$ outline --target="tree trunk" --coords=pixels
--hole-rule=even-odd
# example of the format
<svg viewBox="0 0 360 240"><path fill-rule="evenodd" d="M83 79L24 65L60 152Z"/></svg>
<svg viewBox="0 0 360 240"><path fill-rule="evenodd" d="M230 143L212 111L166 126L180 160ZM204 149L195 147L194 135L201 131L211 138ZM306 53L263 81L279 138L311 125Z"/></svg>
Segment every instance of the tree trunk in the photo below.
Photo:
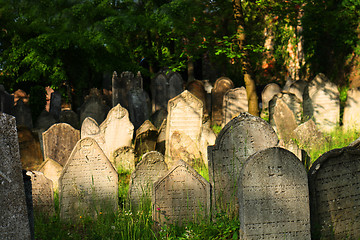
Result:
<svg viewBox="0 0 360 240"><path fill-rule="evenodd" d="M243 13L241 0L232 0L233 3L234 15L237 27L237 40L240 50L243 54L243 57L241 59L241 64L244 77L245 86L247 94L248 102L248 112L255 116L259 116L258 99L256 91L256 87L252 72L251 66L248 55L248 50L244 49L244 46L246 41L245 24Z"/></svg>

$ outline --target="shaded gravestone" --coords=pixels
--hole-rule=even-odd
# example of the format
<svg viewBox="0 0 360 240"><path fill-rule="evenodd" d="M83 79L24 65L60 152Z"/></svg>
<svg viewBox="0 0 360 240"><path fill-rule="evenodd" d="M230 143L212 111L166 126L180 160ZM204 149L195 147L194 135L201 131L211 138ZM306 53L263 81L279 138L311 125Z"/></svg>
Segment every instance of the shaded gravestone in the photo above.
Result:
<svg viewBox="0 0 360 240"><path fill-rule="evenodd" d="M184 82L181 76L178 72L171 72L171 71L167 74L168 82L168 100L169 100L177 96L183 92L184 88Z"/></svg>
<svg viewBox="0 0 360 240"><path fill-rule="evenodd" d="M78 114L73 111L74 110L66 109L68 110L63 110L60 112L59 121L61 123L67 123L73 127L73 128L78 129L80 128L79 123L79 118Z"/></svg>
<svg viewBox="0 0 360 240"><path fill-rule="evenodd" d="M2 112L8 114L13 114L14 102L14 96L10 95L9 93L5 91L5 89L3 85L0 85L0 112Z"/></svg>
<svg viewBox="0 0 360 240"><path fill-rule="evenodd" d="M248 103L246 89L243 87L240 88L230 89L224 94L223 101L223 117L222 126L226 125L232 118L236 116L241 112L248 112Z"/></svg>
<svg viewBox="0 0 360 240"><path fill-rule="evenodd" d="M81 127L81 139L88 137L90 137L96 140L96 141L104 152L106 147L105 144L104 134L102 133L100 128L96 121L93 118L89 117L88 117L84 119L84 120Z"/></svg>
<svg viewBox="0 0 360 240"><path fill-rule="evenodd" d="M212 124L222 125L223 117L223 109L222 111L223 105L223 97L228 90L234 88L234 85L230 78L222 77L218 79L217 79L212 90L212 98L211 102L212 104Z"/></svg>
<svg viewBox="0 0 360 240"><path fill-rule="evenodd" d="M167 93L167 88L168 83L166 74L163 72L159 72L151 81L151 86L152 106L152 111L153 113L161 109L167 109L167 103L169 99Z"/></svg>
<svg viewBox="0 0 360 240"><path fill-rule="evenodd" d="M33 206L34 212L38 212L43 214L49 216L53 215L55 213L54 200L53 181L47 178L46 178L42 172L34 171L28 171L26 174L31 177L32 187L32 194Z"/></svg>
<svg viewBox="0 0 360 240"><path fill-rule="evenodd" d="M53 115L49 113L49 112L44 109L40 114L37 119L35 124L35 128L38 129L42 129L40 130L45 131L57 122Z"/></svg>
<svg viewBox="0 0 360 240"><path fill-rule="evenodd" d="M277 94L281 92L281 89L279 85L275 83L269 83L271 84L267 84L263 90L261 95L262 103L262 109L265 110L269 108L269 103L272 98Z"/></svg>
<svg viewBox="0 0 360 240"><path fill-rule="evenodd" d="M17 102L16 106L13 109L13 113L16 119L16 122L17 126L24 126L30 129L34 128L33 127L33 123L32 118L31 111L28 105L25 104L22 100L23 99L19 99Z"/></svg>
<svg viewBox="0 0 360 240"><path fill-rule="evenodd" d="M113 107L120 103L120 104L124 104L123 102L121 103L121 89L120 91L121 85L120 78L118 76L116 71L114 71L112 77L112 105Z"/></svg>
<svg viewBox="0 0 360 240"><path fill-rule="evenodd" d="M58 190L58 181L60 176L63 169L63 167L57 162L49 158L48 158L39 166L38 171L43 173L46 178L50 179L53 183L53 190L56 191Z"/></svg>
<svg viewBox="0 0 360 240"><path fill-rule="evenodd" d="M134 128L133 124L130 122L129 117L128 111L119 104L112 108L109 112L106 118L100 126L100 130L104 137L105 145L105 151L106 156L110 159L112 155L115 150L121 147L127 146L131 146L133 136Z"/></svg>
<svg viewBox="0 0 360 240"><path fill-rule="evenodd" d="M359 129L360 121L360 88L353 88L348 90L346 103L344 108L343 119L343 128L346 130L355 130Z"/></svg>
<svg viewBox="0 0 360 240"><path fill-rule="evenodd" d="M135 130L139 128L144 122L145 120L149 119L150 115L150 101L149 97L145 91L139 88L133 88L128 94L128 106L129 118L134 127Z"/></svg>
<svg viewBox="0 0 360 240"><path fill-rule="evenodd" d="M0 168L0 207L1 211L0 218L0 239L8 240L19 239L31 239L30 228L26 203L25 197L23 177L22 175L16 127L16 121L14 117L0 112L0 157L1 161Z"/></svg>
<svg viewBox="0 0 360 240"><path fill-rule="evenodd" d="M166 134L166 126L167 121L168 120L164 119L161 125L158 130L158 136L156 144L156 150L164 155L165 153Z"/></svg>
<svg viewBox="0 0 360 240"><path fill-rule="evenodd" d="M302 102L303 102L303 94L306 87L308 83L307 82L307 81L302 80L298 80L291 84L290 88L286 91L293 94Z"/></svg>
<svg viewBox="0 0 360 240"><path fill-rule="evenodd" d="M238 186L237 179L240 173L242 166L247 158L256 152L267 148L276 146L278 142L277 135L269 124L260 118L245 112L234 118L222 129L217 138L214 146L208 146L209 168L209 177L212 187L212 195L213 211L218 212L225 211L229 214L234 215L238 215L238 206L237 191Z"/></svg>
<svg viewBox="0 0 360 240"><path fill-rule="evenodd" d="M22 172L24 187L26 203L28 220L29 220L30 231L30 235L32 240L35 239L34 214L33 204L32 195L32 188L31 177L27 175L26 174L27 171L26 170L22 170Z"/></svg>
<svg viewBox="0 0 360 240"><path fill-rule="evenodd" d="M44 159L50 158L56 161L61 165L64 166L70 155L70 154L78 140L80 139L80 132L68 124L64 123L60 123L54 125L42 134L43 140L44 155Z"/></svg>
<svg viewBox="0 0 360 240"><path fill-rule="evenodd" d="M285 84L282 90L283 91L287 91L289 90L291 86L295 81L289 76L290 77L287 77Z"/></svg>
<svg viewBox="0 0 360 240"><path fill-rule="evenodd" d="M281 99L283 103L287 105L288 107L292 112L296 122L296 124L300 124L301 122L303 113L302 112L302 103L294 94L290 93L277 93L269 103L269 114L270 124L271 122L273 112L274 114L274 109L277 104L277 101Z"/></svg>
<svg viewBox="0 0 360 240"><path fill-rule="evenodd" d="M179 160L172 169L168 171L165 175L156 181L153 186L152 199L153 206L152 211L153 221L157 224L186 224L187 221L194 221L205 218L210 215L210 184L188 164L181 160Z"/></svg>
<svg viewBox="0 0 360 240"><path fill-rule="evenodd" d="M147 120L136 130L135 145L135 152L137 156L141 156L147 152L154 151L155 149L158 136L158 131L154 125L148 120Z"/></svg>
<svg viewBox="0 0 360 240"><path fill-rule="evenodd" d="M173 154L171 146L171 142L173 142L177 144L186 147L182 150L189 152L187 153L198 158L200 157L200 149L199 147L203 113L203 106L201 101L192 94L186 90L173 99L169 100L168 107L168 114L166 128L166 132L165 161L170 167L174 161L179 159L172 159ZM177 134L173 136L174 132Z"/></svg>
<svg viewBox="0 0 360 240"><path fill-rule="evenodd" d="M309 191L308 186L307 173L304 167L296 156L290 152L282 148L274 147L257 152L246 160L239 177L240 232L240 239L311 239L310 227Z"/></svg>
<svg viewBox="0 0 360 240"><path fill-rule="evenodd" d="M340 117L340 105L339 92L336 85L331 82L327 79L325 75L320 73L312 80L304 90L303 101L303 112L305 120L313 119L316 125L319 129L321 131L329 132L339 125Z"/></svg>
<svg viewBox="0 0 360 240"><path fill-rule="evenodd" d="M83 120L87 117L90 117L94 119L99 124L101 124L104 120L109 109L106 105L104 100L102 98L100 91L96 89L91 89L89 95L85 98L85 102L83 104L80 109L80 123L82 124Z"/></svg>
<svg viewBox="0 0 360 240"><path fill-rule="evenodd" d="M96 217L99 213L103 214L112 213L117 210L118 190L118 174L101 149L94 139L90 138L84 138L79 141L74 148L63 170L59 179L59 190L60 212L60 217L63 219L76 221L85 216Z"/></svg>
<svg viewBox="0 0 360 240"><path fill-rule="evenodd" d="M56 91L51 93L50 106L49 112L53 115L55 120L58 121L59 121L61 109L61 93Z"/></svg>
<svg viewBox="0 0 360 240"><path fill-rule="evenodd" d="M207 98L206 93L203 82L199 80L196 80L189 82L186 87L186 89L200 100L202 101L203 105L204 114L207 114L208 112L206 107L207 105Z"/></svg>
<svg viewBox="0 0 360 240"><path fill-rule="evenodd" d="M129 197L132 210L133 209L145 209L141 207L146 207L149 202L151 202L151 198L153 183L161 177L167 173L168 169L166 164L164 160L164 156L160 153L155 151L145 153L142 157L142 159L136 166L135 171L131 174L129 186Z"/></svg>
<svg viewBox="0 0 360 240"><path fill-rule="evenodd" d="M358 149L346 148L341 149L335 149L325 153L314 162L308 174L309 176L310 202L312 226L312 232L313 236L321 237L321 239L360 239L360 203L359 199L360 195L360 180L359 176L360 170L360 152Z"/></svg>
<svg viewBox="0 0 360 240"><path fill-rule="evenodd" d="M18 134L18 138L20 154L20 159L22 167L22 169L29 170L37 170L37 168L41 165L43 161L43 157L41 149L40 142L37 135L32 132L26 127L19 126L17 130Z"/></svg>
<svg viewBox="0 0 360 240"><path fill-rule="evenodd" d="M135 168L135 153L134 149L130 146L125 146L119 148L114 151L110 159L110 161L118 172L127 171L125 172L129 171L132 172Z"/></svg>
<svg viewBox="0 0 360 240"><path fill-rule="evenodd" d="M165 119L166 119L168 114L167 110L163 109L159 109L161 110L158 110L151 115L150 120L154 125L158 130Z"/></svg>

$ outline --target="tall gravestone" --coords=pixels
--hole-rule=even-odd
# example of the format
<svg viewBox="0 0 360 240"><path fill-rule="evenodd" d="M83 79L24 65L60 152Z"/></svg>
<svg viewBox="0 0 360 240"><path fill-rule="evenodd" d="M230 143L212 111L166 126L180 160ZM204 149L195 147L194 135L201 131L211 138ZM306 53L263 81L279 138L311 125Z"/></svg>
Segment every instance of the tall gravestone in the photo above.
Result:
<svg viewBox="0 0 360 240"><path fill-rule="evenodd" d="M151 201L152 188L154 182L167 173L168 168L164 160L164 156L160 153L155 151L151 151L144 154L141 161L137 165L134 172L131 174L129 188L129 196L130 202L132 209L141 209L142 204L145 207L149 200Z"/></svg>
<svg viewBox="0 0 360 240"><path fill-rule="evenodd" d="M217 79L212 90L212 119L212 124L222 125L223 117L223 109L222 111L223 105L223 98L226 92L230 89L234 88L234 85L230 78L224 77L220 77L222 78Z"/></svg>
<svg viewBox="0 0 360 240"><path fill-rule="evenodd" d="M90 117L94 119L99 124L101 124L104 120L106 116L109 109L105 102L102 98L100 91L96 89L91 89L89 94L85 99L85 100L80 109L80 125L86 117Z"/></svg>
<svg viewBox="0 0 360 240"><path fill-rule="evenodd" d="M278 147L274 147L259 151L247 159L243 166L239 176L240 238L243 239L311 239L310 228L310 220L309 195L307 173L303 165L295 155L287 150Z"/></svg>
<svg viewBox="0 0 360 240"><path fill-rule="evenodd" d="M238 185L237 179L240 173L242 166L247 158L256 152L267 148L276 146L278 143L277 135L269 124L260 118L244 112L230 121L221 131L217 137L214 146L208 146L209 168L209 179L212 186L212 197L213 211L225 211L232 215L238 215L238 201L237 197Z"/></svg>
<svg viewBox="0 0 360 240"><path fill-rule="evenodd" d="M50 106L49 111L54 117L56 121L59 121L61 109L61 93L57 91L51 93Z"/></svg>
<svg viewBox="0 0 360 240"><path fill-rule="evenodd" d="M155 150L158 151L164 155L165 153L166 134L166 126L167 121L168 120L164 119L161 125L158 130L158 136L156 144Z"/></svg>
<svg viewBox="0 0 360 240"><path fill-rule="evenodd" d="M207 107L206 109L207 104L207 100L206 93L203 82L199 80L196 80L192 81L187 84L186 89L200 100L202 101L203 105L204 114L207 114Z"/></svg>
<svg viewBox="0 0 360 240"><path fill-rule="evenodd" d="M316 236L321 236L321 239L360 239L360 180L359 176L360 172L360 150L351 148L343 148L341 149L335 149L323 154L313 164L308 174L309 176L310 201L311 205L312 235Z"/></svg>
<svg viewBox="0 0 360 240"><path fill-rule="evenodd" d="M63 170L59 179L59 190L60 212L60 217L63 219L76 221L85 216L96 217L101 212L102 214L111 213L117 210L118 192L118 174L95 140L91 138L84 138L79 141L74 148Z"/></svg>
<svg viewBox="0 0 360 240"><path fill-rule="evenodd" d="M80 132L68 124L64 123L60 123L54 125L42 134L43 138L44 159L50 158L56 161L61 165L64 166L69 156L75 145L80 138Z"/></svg>
<svg viewBox="0 0 360 240"><path fill-rule="evenodd" d="M0 207L1 211L0 218L0 239L8 240L19 239L25 239L29 240L31 239L29 222L24 189L24 185L21 167L18 142L16 128L16 122L14 117L0 112L0 157L1 161L0 168Z"/></svg>
<svg viewBox="0 0 360 240"><path fill-rule="evenodd" d="M51 180L53 184L52 185L54 191L57 191L58 189L58 181L60 176L63 169L63 167L57 162L49 158L42 163L38 169L38 171L43 173L45 177Z"/></svg>
<svg viewBox="0 0 360 240"><path fill-rule="evenodd" d="M24 126L30 129L34 128L33 127L33 124L31 112L30 107L23 102L20 98L17 102L16 106L13 108L13 112L16 119L16 122L17 126Z"/></svg>
<svg viewBox="0 0 360 240"><path fill-rule="evenodd" d="M199 219L206 218L210 213L210 184L188 164L181 160L179 160L172 169L154 183L152 193L152 200L153 206L152 211L153 221L157 224L186 224L187 221L193 221Z"/></svg>
<svg viewBox="0 0 360 240"><path fill-rule="evenodd" d="M150 100L148 95L143 89L137 88L133 88L128 94L128 106L129 118L134 127L135 130L139 128L144 122L145 120L149 119L150 115Z"/></svg>
<svg viewBox="0 0 360 240"><path fill-rule="evenodd" d="M129 105L128 99L129 95L129 93L132 89L137 88L142 89L143 84L142 82L142 78L140 72L135 76L132 72L128 71L122 72L120 76L121 77L118 77L116 71L114 71L112 79L112 106L114 107L118 104L128 109Z"/></svg>
<svg viewBox="0 0 360 240"><path fill-rule="evenodd" d="M188 152L188 154L198 157L200 153L200 149L199 147L203 113L203 106L201 101L192 94L186 90L168 102L168 113L166 129L166 147L165 160L168 165L171 166L173 162L181 159L172 159L173 154L172 149L172 145L177 144L185 147L188 146L193 148L193 151L189 148L183 149L183 150ZM184 143L187 139L192 142Z"/></svg>
<svg viewBox="0 0 360 240"><path fill-rule="evenodd" d="M236 116L241 112L248 112L248 102L247 95L245 87L241 87L239 88L231 89L227 91L224 95L223 100L223 118L222 125L225 126L232 118Z"/></svg>
<svg viewBox="0 0 360 240"><path fill-rule="evenodd" d="M304 90L303 101L303 108L304 116L305 120L313 119L319 130L327 132L334 130L335 127L338 126L340 119L340 105L339 92L336 85L329 81L324 74L320 73L312 80Z"/></svg>
<svg viewBox="0 0 360 240"><path fill-rule="evenodd" d="M170 71L167 75L168 79L168 98L169 100L175 97L184 91L184 82L181 76L178 72L174 72Z"/></svg>
<svg viewBox="0 0 360 240"><path fill-rule="evenodd" d="M40 132L45 131L52 126L52 125L57 123L57 122L53 115L44 109L40 114L37 119L35 124L35 128L40 130Z"/></svg>
<svg viewBox="0 0 360 240"><path fill-rule="evenodd" d="M343 128L347 130L355 130L359 129L360 121L360 88L353 88L348 90L347 95L346 105L345 106L343 116Z"/></svg>

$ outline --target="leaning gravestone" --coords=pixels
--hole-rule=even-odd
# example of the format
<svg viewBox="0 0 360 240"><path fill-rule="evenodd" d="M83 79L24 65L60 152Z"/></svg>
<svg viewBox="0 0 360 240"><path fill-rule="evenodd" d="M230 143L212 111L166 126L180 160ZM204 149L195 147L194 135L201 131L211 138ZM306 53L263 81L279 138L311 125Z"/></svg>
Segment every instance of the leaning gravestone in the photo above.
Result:
<svg viewBox="0 0 360 240"><path fill-rule="evenodd" d="M291 84L290 88L286 91L293 94L302 102L303 102L303 96L304 90L309 82L302 80L298 80Z"/></svg>
<svg viewBox="0 0 360 240"><path fill-rule="evenodd" d="M144 122L145 120L149 119L150 115L150 100L148 95L143 89L137 88L133 88L128 94L128 106L129 118L134 127L135 130L139 128Z"/></svg>
<svg viewBox="0 0 360 240"><path fill-rule="evenodd" d="M45 131L49 128L54 124L56 124L56 121L52 114L51 114L47 111L44 109L40 114L37 119L35 124L35 128L38 129L40 129L40 131Z"/></svg>
<svg viewBox="0 0 360 240"><path fill-rule="evenodd" d="M200 149L202 157L202 159L205 165L208 166L208 152L207 150L208 146L216 144L215 143L216 139L216 135L212 129L210 125L210 121L206 121L208 122L203 123L201 131L200 145Z"/></svg>
<svg viewBox="0 0 360 240"><path fill-rule="evenodd" d="M151 151L144 154L141 161L137 165L134 172L131 174L129 188L129 196L130 202L132 209L141 209L142 205L144 208L149 201L151 201L151 196L153 184L158 179L166 174L168 170L167 166L164 160L164 156L160 153L155 151Z"/></svg>
<svg viewBox="0 0 360 240"><path fill-rule="evenodd" d="M210 184L188 164L181 160L179 160L172 169L168 171L165 175L159 179L153 184L152 199L153 206L152 211L153 221L157 224L186 224L187 221L195 221L209 216L210 212Z"/></svg>
<svg viewBox="0 0 360 240"><path fill-rule="evenodd" d="M335 149L325 153L314 162L308 174L309 176L310 201L311 205L312 229L314 236L320 234L322 239L360 239L360 180L359 176L360 170L360 150L349 148L343 148L341 149Z"/></svg>
<svg viewBox="0 0 360 240"><path fill-rule="evenodd" d="M282 103L286 104L291 112L292 110L293 115L295 118L296 124L300 124L301 122L303 113L302 112L302 103L294 94L290 93L277 93L269 103L269 118L271 123L272 114L274 114L274 109L277 104L277 100L282 100Z"/></svg>
<svg viewBox="0 0 360 240"><path fill-rule="evenodd" d="M236 116L241 112L248 112L248 103L246 89L243 87L239 88L237 88L228 90L224 95L223 100L223 119L222 123L224 127L232 118Z"/></svg>
<svg viewBox="0 0 360 240"><path fill-rule="evenodd" d="M159 129L162 123L167 117L168 113L167 110L163 109L159 109L161 110L158 110L151 115L150 120L154 125L157 129Z"/></svg>
<svg viewBox="0 0 360 240"><path fill-rule="evenodd" d="M313 119L320 131L328 132L334 129L339 124L340 118L340 105L339 92L336 85L329 81L324 74L320 73L308 84L307 88L305 88L303 98L303 108L304 116L305 120Z"/></svg>
<svg viewBox="0 0 360 240"><path fill-rule="evenodd" d="M80 132L68 124L64 123L60 123L52 126L46 131L42 134L43 138L44 159L50 158L56 161L61 165L64 166L69 156L75 145L80 138Z"/></svg>
<svg viewBox="0 0 360 240"><path fill-rule="evenodd" d="M100 129L99 125L97 123L93 118L89 117L88 117L84 119L84 120L81 127L81 139L88 137L90 137L96 140L96 141L99 145L101 149L105 152L105 147L106 149L104 136Z"/></svg>
<svg viewBox="0 0 360 240"><path fill-rule="evenodd" d="M164 119L160 127L159 128L158 132L158 136L156 144L155 150L163 154L164 156L165 152L166 134L166 126L167 121L168 120Z"/></svg>
<svg viewBox="0 0 360 240"><path fill-rule="evenodd" d="M294 133L294 137L301 148L303 148L309 152L312 148L316 148L326 143L326 140L324 136L317 128L315 124L311 119L300 125L293 131Z"/></svg>
<svg viewBox="0 0 360 240"><path fill-rule="evenodd" d="M262 101L262 109L265 110L269 108L269 103L272 98L277 94L281 92L281 89L279 85L275 83L269 83L271 84L267 84L263 90L261 95Z"/></svg>
<svg viewBox="0 0 360 240"><path fill-rule="evenodd" d="M128 171L132 172L135 168L136 163L135 162L135 154L134 149L130 146L125 146L119 148L113 152L112 157L111 156L110 161L113 165L117 171Z"/></svg>
<svg viewBox="0 0 360 240"><path fill-rule="evenodd" d="M269 124L260 118L244 112L230 121L220 132L213 146L208 146L209 168L209 177L212 188L212 197L213 211L218 212L225 211L229 214L234 215L238 215L238 203L237 196L238 186L237 179L240 173L242 166L247 158L256 152L267 148L276 146L278 142L277 135Z"/></svg>
<svg viewBox="0 0 360 240"><path fill-rule="evenodd" d="M0 239L8 240L19 239L25 239L29 240L31 239L29 222L24 189L24 185L21 167L18 142L16 128L16 122L14 117L0 112L0 157L1 161L0 168L0 207L1 211L0 218Z"/></svg>
<svg viewBox="0 0 360 240"><path fill-rule="evenodd" d="M13 109L14 116L16 117L16 122L17 126L24 126L30 129L34 128L33 127L32 117L30 107L23 102L21 98L17 102L16 106Z"/></svg>
<svg viewBox="0 0 360 240"><path fill-rule="evenodd" d="M222 77L218 79L217 79L212 90L212 119L212 124L222 125L223 117L223 109L222 111L223 105L223 98L226 92L230 89L234 88L234 85L230 78Z"/></svg>
<svg viewBox="0 0 360 240"><path fill-rule="evenodd" d="M360 121L360 89L358 88L353 88L348 90L347 95L346 105L345 106L343 116L343 128L347 130L355 130L359 129Z"/></svg>
<svg viewBox="0 0 360 240"><path fill-rule="evenodd" d="M181 76L178 72L170 72L167 74L168 80L168 100L169 100L177 96L183 92L184 88L184 82Z"/></svg>
<svg viewBox="0 0 360 240"><path fill-rule="evenodd" d="M158 131L154 125L148 120L147 120L136 130L135 145L135 151L137 155L137 156L141 156L147 152L154 151L155 149L158 136Z"/></svg>
<svg viewBox="0 0 360 240"><path fill-rule="evenodd" d="M309 193L308 186L307 173L304 167L297 157L287 150L277 147L261 150L248 158L242 168L239 178L239 194L240 216L240 239L311 239L310 226Z"/></svg>
<svg viewBox="0 0 360 240"><path fill-rule="evenodd" d="M59 179L60 218L75 221L85 216L95 217L100 213L104 214L108 213L112 213L117 210L118 192L118 174L101 149L94 139L90 138L84 138L79 141L74 148L63 170Z"/></svg>
<svg viewBox="0 0 360 240"><path fill-rule="evenodd" d="M42 163L38 169L38 171L43 173L45 177L49 179L53 182L52 187L53 185L53 190L56 191L58 190L58 180L60 176L63 169L63 167L57 162L53 160L48 158L47 160Z"/></svg>
<svg viewBox="0 0 360 240"><path fill-rule="evenodd" d="M108 108L105 103L105 102L102 98L100 91L96 89L91 89L89 95L85 98L85 102L83 104L80 109L80 125L86 117L90 117L94 119L99 124L101 124L104 120L109 109Z"/></svg>

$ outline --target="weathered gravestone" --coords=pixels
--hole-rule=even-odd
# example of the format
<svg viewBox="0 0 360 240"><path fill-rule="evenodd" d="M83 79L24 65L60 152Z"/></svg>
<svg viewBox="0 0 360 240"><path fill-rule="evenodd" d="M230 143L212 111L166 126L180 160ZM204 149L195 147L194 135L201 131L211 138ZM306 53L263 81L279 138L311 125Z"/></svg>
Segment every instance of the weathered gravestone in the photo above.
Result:
<svg viewBox="0 0 360 240"><path fill-rule="evenodd" d="M24 126L30 129L34 128L33 127L33 125L31 111L28 105L25 104L22 100L23 99L19 99L17 102L16 106L13 109L13 113L16 119L16 122L17 126Z"/></svg>
<svg viewBox="0 0 360 240"><path fill-rule="evenodd" d="M160 129L160 127L163 122L167 117L168 113L167 110L163 109L159 109L161 110L158 110L151 115L150 120L154 125L157 129Z"/></svg>
<svg viewBox="0 0 360 240"><path fill-rule="evenodd" d="M167 173L168 168L164 160L164 156L160 153L155 151L151 151L144 154L141 161L137 165L134 172L131 174L129 188L129 193L128 193L132 209L141 209L142 205L144 208L148 202L151 201L151 197L153 185L154 182Z"/></svg>
<svg viewBox="0 0 360 240"><path fill-rule="evenodd" d="M8 114L13 114L14 100L14 96L10 95L9 93L5 91L5 89L3 85L0 85L0 112L2 112Z"/></svg>
<svg viewBox="0 0 360 240"><path fill-rule="evenodd" d="M134 127L135 130L139 128L144 122L145 120L149 119L150 115L150 100L148 95L143 89L137 88L133 88L128 94L128 106L129 118Z"/></svg>
<svg viewBox="0 0 360 240"><path fill-rule="evenodd" d="M230 78L222 77L218 79L217 79L212 90L212 124L222 125L223 117L223 109L222 111L223 105L223 98L226 92L230 89L234 88L234 85Z"/></svg>
<svg viewBox="0 0 360 240"><path fill-rule="evenodd" d="M247 159L243 166L239 176L240 234L240 239L311 239L310 228L310 220L309 195L307 173L304 167L296 156L283 148L275 147L259 151Z"/></svg>
<svg viewBox="0 0 360 240"><path fill-rule="evenodd" d="M95 217L99 214L111 213L117 210L118 190L118 174L101 149L94 139L90 138L84 138L79 141L74 148L63 170L59 179L60 218L75 221L85 216Z"/></svg>
<svg viewBox="0 0 360 240"><path fill-rule="evenodd" d="M291 84L291 86L285 91L294 94L302 103L303 101L303 94L306 87L308 83L307 81L302 80L298 80Z"/></svg>
<svg viewBox="0 0 360 240"><path fill-rule="evenodd" d="M186 90L179 95L169 101L168 106L168 114L166 128L166 149L165 160L168 165L172 167L172 163L179 159L173 159L175 149L174 146L179 146L182 148L177 151L185 151L187 155L195 156L193 158L200 158L200 147L199 149L203 112L203 106L201 101L192 94Z"/></svg>
<svg viewBox="0 0 360 240"><path fill-rule="evenodd" d="M154 183L152 193L152 200L153 206L152 211L153 221L157 224L186 224L187 221L195 221L209 216L210 212L210 184L188 164L181 160L179 160L171 170L170 170L162 177Z"/></svg>
<svg viewBox="0 0 360 240"><path fill-rule="evenodd" d="M51 93L50 105L49 112L53 115L55 120L58 121L59 121L60 114L61 110L61 93L56 91Z"/></svg>
<svg viewBox="0 0 360 240"><path fill-rule="evenodd" d="M39 212L45 215L50 216L54 214L55 213L54 200L53 181L47 178L46 178L42 172L34 171L27 171L27 175L31 177L32 189L32 196L34 212Z"/></svg>
<svg viewBox="0 0 360 240"><path fill-rule="evenodd" d="M85 98L85 102L83 104L80 109L80 123L82 124L83 120L87 117L90 117L94 119L99 124L101 124L104 120L109 109L105 102L102 98L100 91L96 89L91 89L89 95Z"/></svg>
<svg viewBox="0 0 360 240"><path fill-rule="evenodd" d="M203 105L204 114L207 114L207 107L206 109L207 103L206 93L203 82L199 80L195 80L190 82L189 82L186 87L186 89L200 100L202 101Z"/></svg>
<svg viewBox="0 0 360 240"><path fill-rule="evenodd" d="M73 128L78 129L79 129L79 118L78 114L73 111L74 110L68 109L65 110L65 109L60 112L59 121L61 123L67 123L73 127Z"/></svg>
<svg viewBox="0 0 360 240"><path fill-rule="evenodd" d="M223 101L223 117L222 126L225 126L232 118L236 116L241 112L248 112L248 103L246 89L243 87L240 88L230 89L224 94Z"/></svg>
<svg viewBox="0 0 360 240"><path fill-rule="evenodd" d="M353 88L348 90L347 95L346 105L345 106L343 116L343 128L346 130L355 130L360 129L360 88Z"/></svg>
<svg viewBox="0 0 360 240"><path fill-rule="evenodd" d="M317 127L322 131L328 132L334 129L339 124L340 118L340 105L339 92L336 85L329 81L324 74L320 73L312 80L304 90L303 101L303 111L305 120L313 119Z"/></svg>
<svg viewBox="0 0 360 240"><path fill-rule="evenodd" d="M57 162L49 158L42 163L38 169L38 171L43 173L45 177L49 179L53 182L52 187L53 185L53 190L56 191L58 190L58 181L60 176L63 169L63 167Z"/></svg>
<svg viewBox="0 0 360 240"><path fill-rule="evenodd" d="M46 131L42 134L43 138L44 159L50 158L56 161L61 165L64 166L70 155L70 154L77 142L80 138L80 132L68 124L64 123L60 123L52 126Z"/></svg>
<svg viewBox="0 0 360 240"><path fill-rule="evenodd" d="M132 172L135 168L136 163L135 162L135 153L134 149L130 146L123 146L125 147L121 147L114 151L110 160L111 164L112 163L116 170L121 171L128 171Z"/></svg>
<svg viewBox="0 0 360 240"><path fill-rule="evenodd" d="M180 73L171 71L167 74L168 80L168 98L169 100L177 96L183 92L184 88L184 82L180 74Z"/></svg>
<svg viewBox="0 0 360 240"><path fill-rule="evenodd" d="M84 119L84 120L81 127L81 139L88 137L90 137L96 140L96 141L104 152L105 152L105 141L104 136L100 129L99 125L97 123L93 118L89 117L88 117Z"/></svg>
<svg viewBox="0 0 360 240"><path fill-rule="evenodd" d="M142 78L140 73L139 71L136 77L135 77L133 73L128 71L122 72L119 78L116 73L118 72L114 71L112 79L112 106L114 107L118 104L128 109L129 105L128 98L130 90L137 88L142 89L143 83Z"/></svg>
<svg viewBox="0 0 360 240"><path fill-rule="evenodd" d="M47 111L44 109L40 114L37 119L35 124L35 128L40 130L40 132L45 131L57 122L52 114Z"/></svg>
<svg viewBox="0 0 360 240"><path fill-rule="evenodd" d="M137 155L137 156L141 156L147 152L154 151L155 149L158 136L158 131L154 125L148 120L147 120L136 130L135 145L135 151Z"/></svg>
<svg viewBox="0 0 360 240"><path fill-rule="evenodd" d="M210 125L210 121L206 121L208 122L203 123L201 131L200 144L200 149L203 161L206 166L208 166L208 152L207 150L208 146L214 145L216 140L216 136Z"/></svg>
<svg viewBox="0 0 360 240"><path fill-rule="evenodd" d="M39 140L37 134L36 135L32 132L26 127L21 126L17 128L20 154L20 159L22 167L22 169L29 170L37 170L37 168L41 165L43 161L43 157Z"/></svg>
<svg viewBox="0 0 360 240"><path fill-rule="evenodd" d="M166 126L167 121L168 120L164 119L160 127L159 128L158 132L158 136L156 144L156 146L155 150L163 154L164 156L165 152L166 134Z"/></svg>
<svg viewBox="0 0 360 240"><path fill-rule="evenodd" d="M225 211L229 214L234 215L238 215L238 201L237 197L238 185L237 180L243 164L248 157L256 152L267 148L276 146L278 142L277 135L269 124L260 118L245 112L234 118L222 129L217 138L214 146L208 146L209 166L209 177L212 188L212 205L215 212Z"/></svg>
<svg viewBox="0 0 360 240"><path fill-rule="evenodd" d="M269 103L272 98L277 94L281 92L281 89L279 85L275 83L269 83L271 84L267 84L263 90L261 95L262 101L262 107L263 111L266 110L268 110L269 106Z"/></svg>
<svg viewBox="0 0 360 240"><path fill-rule="evenodd" d="M326 140L324 136L317 128L315 124L311 119L300 125L293 131L294 135L294 137L298 143L300 147L305 149L305 150L309 151L313 148L316 148L321 145L325 144Z"/></svg>
<svg viewBox="0 0 360 240"><path fill-rule="evenodd" d="M310 199L312 227L312 233L315 237L321 235L321 239L360 239L360 180L359 176L360 172L360 150L349 148L343 148L341 149L335 149L325 153L314 162L308 174L309 178Z"/></svg>
<svg viewBox="0 0 360 240"><path fill-rule="evenodd" d="M29 222L24 189L24 185L21 167L18 142L16 128L16 122L14 117L0 112L0 157L1 161L0 168L0 207L1 211L0 218L0 239L8 240L19 239L31 239Z"/></svg>

